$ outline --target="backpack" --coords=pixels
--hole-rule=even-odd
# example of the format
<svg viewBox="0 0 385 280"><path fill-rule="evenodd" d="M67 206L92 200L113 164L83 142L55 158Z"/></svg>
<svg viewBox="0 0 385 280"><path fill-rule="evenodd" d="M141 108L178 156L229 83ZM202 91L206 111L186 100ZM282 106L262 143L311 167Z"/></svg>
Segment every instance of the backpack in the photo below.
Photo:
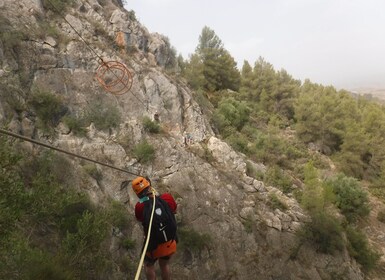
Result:
<svg viewBox="0 0 385 280"><path fill-rule="evenodd" d="M177 228L176 221L175 217L166 201L165 201L157 195L155 198L155 207L153 220L149 242L147 252L150 252L156 249L158 245L164 243L168 241L173 240L177 241L177 236L176 232ZM153 198L151 198L144 202L143 219L142 225L143 225L146 236L148 236L148 231L152 210Z"/></svg>

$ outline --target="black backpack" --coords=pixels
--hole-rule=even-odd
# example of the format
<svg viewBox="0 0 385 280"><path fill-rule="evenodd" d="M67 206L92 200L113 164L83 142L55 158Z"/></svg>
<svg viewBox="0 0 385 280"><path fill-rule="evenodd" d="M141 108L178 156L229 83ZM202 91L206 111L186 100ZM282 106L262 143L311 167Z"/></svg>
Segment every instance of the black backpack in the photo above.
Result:
<svg viewBox="0 0 385 280"><path fill-rule="evenodd" d="M168 241L173 240L177 241L177 233L176 235L177 228L176 221L175 217L166 201L165 201L157 195L155 198L155 207L153 220L149 244L146 252L150 252L156 249L158 245L164 243ZM142 225L143 225L146 236L148 236L148 231L152 210L153 198L148 198L150 199L144 202L143 219Z"/></svg>

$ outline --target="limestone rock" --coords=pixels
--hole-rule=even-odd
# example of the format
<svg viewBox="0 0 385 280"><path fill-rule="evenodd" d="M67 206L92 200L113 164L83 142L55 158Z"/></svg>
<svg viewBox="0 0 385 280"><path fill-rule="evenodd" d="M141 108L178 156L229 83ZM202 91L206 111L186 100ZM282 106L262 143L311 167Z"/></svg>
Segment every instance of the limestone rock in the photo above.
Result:
<svg viewBox="0 0 385 280"><path fill-rule="evenodd" d="M109 21L113 26L113 30L116 31L128 31L129 22L129 18L127 12L123 11L120 9L116 9L112 14L109 20Z"/></svg>
<svg viewBox="0 0 385 280"><path fill-rule="evenodd" d="M45 44L51 47L56 47L57 45L57 43L55 39L49 36L44 40L44 42Z"/></svg>
<svg viewBox="0 0 385 280"><path fill-rule="evenodd" d="M229 168L231 168L245 175L246 169L246 164L242 157L233 150L231 148L228 144L224 142L213 136L208 141L207 147L212 154L216 161L224 165Z"/></svg>
<svg viewBox="0 0 385 280"><path fill-rule="evenodd" d="M77 39L78 39L78 34L71 28L73 28L78 32L82 33L83 29L83 25L82 21L78 18L70 14L66 14L65 18L71 25L72 26L64 25L63 24L63 28L72 36Z"/></svg>
<svg viewBox="0 0 385 280"><path fill-rule="evenodd" d="M39 69L42 69L47 70L53 68L54 68L57 66L58 62L56 57L52 55L48 54L44 54L40 56L39 63Z"/></svg>

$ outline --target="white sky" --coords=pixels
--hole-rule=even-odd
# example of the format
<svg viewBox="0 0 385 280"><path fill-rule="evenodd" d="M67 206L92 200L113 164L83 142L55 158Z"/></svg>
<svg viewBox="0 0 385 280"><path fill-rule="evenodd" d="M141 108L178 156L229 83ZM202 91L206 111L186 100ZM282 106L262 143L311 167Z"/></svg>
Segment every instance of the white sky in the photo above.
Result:
<svg viewBox="0 0 385 280"><path fill-rule="evenodd" d="M186 58L195 51L202 30L205 25L211 28L223 42L225 47L238 63L240 69L246 59L252 66L260 55L273 65L276 70L284 69L295 78L302 80L308 78L313 82L334 86L338 88L353 89L361 87L385 87L385 0L215 0L126 0L126 10L134 10L139 21L151 32L158 32L168 37L172 46Z"/></svg>

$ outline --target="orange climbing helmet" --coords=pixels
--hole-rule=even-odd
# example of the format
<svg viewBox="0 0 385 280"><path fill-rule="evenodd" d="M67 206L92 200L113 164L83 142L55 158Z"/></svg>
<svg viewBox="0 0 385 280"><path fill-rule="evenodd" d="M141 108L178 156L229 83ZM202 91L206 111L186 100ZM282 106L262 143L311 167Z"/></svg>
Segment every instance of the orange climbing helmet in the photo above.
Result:
<svg viewBox="0 0 385 280"><path fill-rule="evenodd" d="M136 177L132 182L132 187L135 193L139 196L142 192L150 187L150 181L143 177Z"/></svg>

